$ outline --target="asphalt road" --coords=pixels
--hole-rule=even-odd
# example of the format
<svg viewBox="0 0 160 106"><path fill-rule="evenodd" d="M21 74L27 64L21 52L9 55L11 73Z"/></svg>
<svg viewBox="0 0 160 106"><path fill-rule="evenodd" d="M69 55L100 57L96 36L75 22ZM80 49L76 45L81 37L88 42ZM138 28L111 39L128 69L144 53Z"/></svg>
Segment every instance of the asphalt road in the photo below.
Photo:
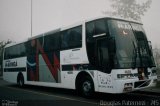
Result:
<svg viewBox="0 0 160 106"><path fill-rule="evenodd" d="M62 89L45 87L31 86L28 85L24 88L20 88L16 85L9 83L0 79L0 106L110 106L108 105L115 106L147 106L145 105L152 106L160 106L160 97L158 96L149 96L145 94L144 95L135 93L121 94L110 94L96 93L94 97L89 99L84 98L80 96L73 90Z"/></svg>
<svg viewBox="0 0 160 106"><path fill-rule="evenodd" d="M32 86L30 86L28 85L23 88L19 88L17 85L11 84L7 82L0 79L0 106L10 106L6 104L8 103L9 105L11 101L11 105L21 106L23 105L28 106L73 106L96 106L98 105L98 101L95 101L91 99L86 99L79 96L78 96L74 90L61 89L44 87ZM17 102L17 105L16 104Z"/></svg>

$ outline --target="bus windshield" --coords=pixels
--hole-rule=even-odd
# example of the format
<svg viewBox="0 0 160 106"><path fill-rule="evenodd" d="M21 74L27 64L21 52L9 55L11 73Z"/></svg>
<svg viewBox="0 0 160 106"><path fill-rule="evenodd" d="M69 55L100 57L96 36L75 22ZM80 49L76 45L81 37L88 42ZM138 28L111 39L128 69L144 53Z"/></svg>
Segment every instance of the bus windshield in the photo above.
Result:
<svg viewBox="0 0 160 106"><path fill-rule="evenodd" d="M152 49L153 48L149 47L148 40L147 40L145 32L142 26L142 25L131 23L131 24L135 37L136 38L138 47L137 46L138 51L138 55L140 59L140 67L155 67L154 58L153 59Z"/></svg>
<svg viewBox="0 0 160 106"><path fill-rule="evenodd" d="M116 48L116 58L114 64L115 67L113 68L129 68L134 67L132 68L141 67L150 67L154 66L153 56L151 52L152 52L149 47L147 39L143 29L141 25L137 24L135 24L127 22L114 20L109 20L108 23L109 28L110 36L115 38Z"/></svg>

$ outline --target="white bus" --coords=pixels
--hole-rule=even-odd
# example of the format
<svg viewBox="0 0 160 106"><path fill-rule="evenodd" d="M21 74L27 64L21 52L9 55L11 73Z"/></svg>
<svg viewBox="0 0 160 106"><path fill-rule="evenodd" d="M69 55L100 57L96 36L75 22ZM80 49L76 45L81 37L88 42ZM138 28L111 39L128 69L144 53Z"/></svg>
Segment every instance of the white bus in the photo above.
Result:
<svg viewBox="0 0 160 106"><path fill-rule="evenodd" d="M42 86L62 88L75 89L85 96L91 96L94 92L113 93L117 93L130 92L136 90L153 86L155 86L157 79L156 71L152 69L156 66L155 65L151 47L148 42L146 35L141 23L129 21L121 19L105 17L100 17L102 18L98 18L86 21L80 23L72 26L58 29L48 32L42 34L31 38L23 42L6 46L4 51L3 68L4 73L3 76L4 80L15 83L22 87L25 84Z"/></svg>

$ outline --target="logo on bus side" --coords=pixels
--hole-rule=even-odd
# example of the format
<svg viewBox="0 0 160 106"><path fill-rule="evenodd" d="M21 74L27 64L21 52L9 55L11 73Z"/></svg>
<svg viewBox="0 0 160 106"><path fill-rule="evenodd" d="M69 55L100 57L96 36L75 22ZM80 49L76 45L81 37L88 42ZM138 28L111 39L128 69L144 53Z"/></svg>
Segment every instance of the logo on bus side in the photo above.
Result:
<svg viewBox="0 0 160 106"><path fill-rule="evenodd" d="M17 61L11 61L9 60L5 62L5 67L16 67L17 65Z"/></svg>

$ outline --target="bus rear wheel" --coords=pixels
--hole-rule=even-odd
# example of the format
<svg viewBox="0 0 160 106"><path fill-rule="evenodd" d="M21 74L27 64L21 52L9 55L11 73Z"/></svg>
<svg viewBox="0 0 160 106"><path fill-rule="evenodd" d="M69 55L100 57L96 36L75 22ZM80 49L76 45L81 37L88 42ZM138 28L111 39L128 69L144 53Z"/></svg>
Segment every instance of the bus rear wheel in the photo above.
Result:
<svg viewBox="0 0 160 106"><path fill-rule="evenodd" d="M19 73L17 82L19 87L23 87L24 85L24 78L22 74L20 74Z"/></svg>

